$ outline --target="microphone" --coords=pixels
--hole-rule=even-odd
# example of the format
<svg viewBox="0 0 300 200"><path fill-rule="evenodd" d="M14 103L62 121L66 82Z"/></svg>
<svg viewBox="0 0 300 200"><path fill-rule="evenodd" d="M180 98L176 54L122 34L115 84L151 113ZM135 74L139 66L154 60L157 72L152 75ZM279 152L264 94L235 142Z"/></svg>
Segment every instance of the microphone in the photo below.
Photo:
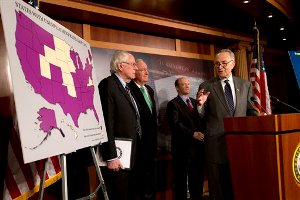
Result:
<svg viewBox="0 0 300 200"><path fill-rule="evenodd" d="M277 98L273 96L270 95L270 98L274 100L276 102L278 102L284 105L289 107L290 108L291 108L299 113L300 113L300 110L284 102L283 102Z"/></svg>
<svg viewBox="0 0 300 200"><path fill-rule="evenodd" d="M252 96L251 98L250 96L250 100L254 103L256 103L259 107L260 110L264 112L264 115L267 115L267 112L266 111L259 103L255 98L255 97ZM256 108L255 104L254 105Z"/></svg>

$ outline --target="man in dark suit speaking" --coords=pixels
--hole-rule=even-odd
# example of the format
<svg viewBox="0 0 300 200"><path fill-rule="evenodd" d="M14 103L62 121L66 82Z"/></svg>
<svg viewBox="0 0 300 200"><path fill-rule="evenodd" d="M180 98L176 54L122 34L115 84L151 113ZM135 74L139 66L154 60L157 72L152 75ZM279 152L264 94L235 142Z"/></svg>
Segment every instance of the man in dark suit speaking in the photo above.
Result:
<svg viewBox="0 0 300 200"><path fill-rule="evenodd" d="M142 136L138 154L138 159L136 159L140 162L135 164L139 165L138 170L139 168L137 179L139 190L140 191L139 196L140 200L155 200L155 162L157 147L157 118L156 105L154 97L154 92L152 88L147 84L149 77L149 73L147 64L141 59L136 59L137 68L136 73L136 77L129 85L140 106L141 126L143 135Z"/></svg>
<svg viewBox="0 0 300 200"><path fill-rule="evenodd" d="M103 168L103 176L107 189L107 193L110 200L133 200L136 189L133 177L135 176L135 164L138 144L142 136L140 121L140 115L138 109L138 103L134 98L127 84L133 79L135 78L135 73L137 69L134 56L127 52L121 51L117 51L113 56L110 63L111 76L104 79L98 85L106 128L108 141L100 145L100 150L103 160L107 162L107 168ZM124 170L123 165L118 158L115 141L115 138L123 138L132 140L131 163L131 170Z"/></svg>
<svg viewBox="0 0 300 200"><path fill-rule="evenodd" d="M189 80L185 77L180 77L175 82L175 87L179 95L167 103L167 111L166 111L169 124L171 131L171 142L172 162L174 178L174 192L175 200L187 200L187 187L189 190L191 200L201 200L202 198L204 177L204 146L203 142L204 138L198 114L196 108L196 99L189 97L190 91L191 89Z"/></svg>
<svg viewBox="0 0 300 200"><path fill-rule="evenodd" d="M254 108L250 99L252 96L252 88L250 82L234 76L232 74L232 70L235 65L235 57L233 52L228 49L223 49L216 54L214 62L214 66L218 77L212 79L201 84L199 88L197 96L198 104L197 108L200 115L205 121L205 151L206 155L209 190L209 200L233 200L234 198L231 183L230 171L227 158L223 118L228 117L237 117L249 115L258 115L258 112Z"/></svg>

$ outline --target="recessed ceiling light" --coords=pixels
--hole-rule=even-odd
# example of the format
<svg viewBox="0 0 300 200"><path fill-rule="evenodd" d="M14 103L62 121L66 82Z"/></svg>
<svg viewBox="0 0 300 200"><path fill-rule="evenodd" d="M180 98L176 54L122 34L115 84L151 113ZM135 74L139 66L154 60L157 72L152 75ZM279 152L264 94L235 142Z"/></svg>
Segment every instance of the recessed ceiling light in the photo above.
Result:
<svg viewBox="0 0 300 200"><path fill-rule="evenodd" d="M285 41L288 39L285 37L283 37L282 40Z"/></svg>
<svg viewBox="0 0 300 200"><path fill-rule="evenodd" d="M284 26L281 26L279 30L282 31L286 30L285 29Z"/></svg>
<svg viewBox="0 0 300 200"><path fill-rule="evenodd" d="M251 2L251 0L243 0L242 2L243 4L247 4Z"/></svg>
<svg viewBox="0 0 300 200"><path fill-rule="evenodd" d="M270 19L271 18L273 18L273 14L271 13L269 13L267 17Z"/></svg>

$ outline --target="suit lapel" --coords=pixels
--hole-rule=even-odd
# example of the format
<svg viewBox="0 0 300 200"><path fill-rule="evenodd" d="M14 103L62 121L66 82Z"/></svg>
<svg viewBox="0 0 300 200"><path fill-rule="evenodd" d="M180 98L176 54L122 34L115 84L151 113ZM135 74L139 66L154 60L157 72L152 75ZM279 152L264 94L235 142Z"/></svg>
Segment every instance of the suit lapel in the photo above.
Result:
<svg viewBox="0 0 300 200"><path fill-rule="evenodd" d="M192 113L189 109L187 105L180 96L177 96L177 100L179 104L184 110L186 114L191 115L192 115ZM194 103L191 104L194 106Z"/></svg>
<svg viewBox="0 0 300 200"><path fill-rule="evenodd" d="M118 78L114 73L112 76L116 82L117 85L119 89L127 100L128 100L133 109L135 109L133 104L130 98L122 84Z"/></svg>
<svg viewBox="0 0 300 200"><path fill-rule="evenodd" d="M240 107L239 108L239 103L241 100L241 94L240 96L241 89L242 85L241 87L241 82L239 81L238 80L236 77L233 77L234 86L235 88L234 87L235 91L236 101L235 113L239 113L236 111L238 111Z"/></svg>

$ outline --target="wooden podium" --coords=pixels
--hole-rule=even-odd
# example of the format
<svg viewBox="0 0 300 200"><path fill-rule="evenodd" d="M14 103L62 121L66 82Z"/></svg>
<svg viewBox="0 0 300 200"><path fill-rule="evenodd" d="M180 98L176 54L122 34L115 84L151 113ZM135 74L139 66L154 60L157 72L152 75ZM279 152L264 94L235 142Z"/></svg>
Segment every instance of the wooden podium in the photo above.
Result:
<svg viewBox="0 0 300 200"><path fill-rule="evenodd" d="M250 117L224 118L224 126L226 133L226 141L235 200L295 200L300 199L300 177L299 173L300 169L300 138L300 114L283 114L279 115L274 115Z"/></svg>

